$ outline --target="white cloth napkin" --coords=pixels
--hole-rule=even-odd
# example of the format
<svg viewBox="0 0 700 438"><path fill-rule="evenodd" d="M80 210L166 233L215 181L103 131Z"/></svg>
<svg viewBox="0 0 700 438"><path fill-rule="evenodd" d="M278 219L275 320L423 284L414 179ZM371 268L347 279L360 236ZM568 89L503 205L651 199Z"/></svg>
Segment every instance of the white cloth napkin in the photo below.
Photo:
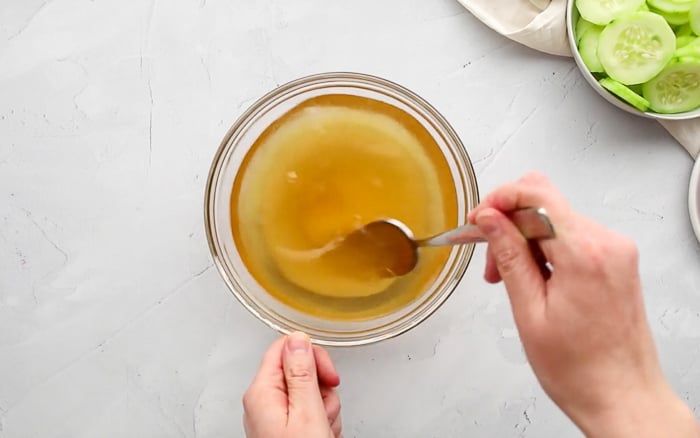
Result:
<svg viewBox="0 0 700 438"><path fill-rule="evenodd" d="M532 48L546 53L563 56L572 56L567 39L566 20L567 0L457 0L469 11L488 26L506 37ZM697 158L700 153L700 119L681 121L660 121L661 125L690 153L693 158Z"/></svg>

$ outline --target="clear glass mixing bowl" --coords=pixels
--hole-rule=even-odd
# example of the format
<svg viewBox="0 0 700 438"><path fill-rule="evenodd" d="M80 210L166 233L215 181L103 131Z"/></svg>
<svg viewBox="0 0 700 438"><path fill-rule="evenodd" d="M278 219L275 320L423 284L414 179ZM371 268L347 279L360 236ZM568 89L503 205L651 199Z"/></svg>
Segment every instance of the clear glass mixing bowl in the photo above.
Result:
<svg viewBox="0 0 700 438"><path fill-rule="evenodd" d="M407 112L425 127L440 147L450 167L458 199L458 223L464 223L468 211L478 203L478 189L472 164L465 148L454 130L440 113L418 95L394 83L380 78L358 73L324 73L301 78L278 88L259 99L235 122L224 138L213 160L206 187L205 200L205 224L208 241L214 262L220 274L236 298L254 315L269 326L283 333L299 330L305 332L318 344L333 346L354 346L372 343L399 335L418 325L436 311L448 298L466 271L474 250L474 245L456 246L438 277L419 299L393 313L375 319L359 321L333 321L307 315L278 301L264 290L247 270L234 241L231 220L231 194L236 176L243 159L255 141L267 127L291 109L310 98L326 94L348 94L383 101Z"/></svg>

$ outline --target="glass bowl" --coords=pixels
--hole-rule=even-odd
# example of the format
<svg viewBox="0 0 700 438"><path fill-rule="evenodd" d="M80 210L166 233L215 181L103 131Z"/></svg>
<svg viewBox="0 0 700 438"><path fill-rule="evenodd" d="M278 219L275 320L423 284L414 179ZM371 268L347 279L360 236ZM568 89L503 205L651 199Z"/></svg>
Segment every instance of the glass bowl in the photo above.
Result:
<svg viewBox="0 0 700 438"><path fill-rule="evenodd" d="M397 336L418 325L436 311L452 293L466 271L474 250L473 244L452 247L448 260L434 282L418 299L388 315L361 321L323 319L305 314L282 303L264 290L247 269L237 249L233 235L231 219L231 196L235 178L244 158L258 137L274 122L291 109L310 98L330 94L346 94L379 100L407 112L427 130L439 146L449 165L457 196L457 224L465 223L467 212L478 204L478 189L472 164L465 148L454 130L440 113L418 95L394 83L380 78L358 73L325 73L305 77L283 85L259 99L234 123L224 138L213 160L206 186L205 201L205 224L208 242L217 269L234 296L257 318L275 330L287 334L293 331L302 331L308 334L315 343L332 346L354 346L372 343Z"/></svg>

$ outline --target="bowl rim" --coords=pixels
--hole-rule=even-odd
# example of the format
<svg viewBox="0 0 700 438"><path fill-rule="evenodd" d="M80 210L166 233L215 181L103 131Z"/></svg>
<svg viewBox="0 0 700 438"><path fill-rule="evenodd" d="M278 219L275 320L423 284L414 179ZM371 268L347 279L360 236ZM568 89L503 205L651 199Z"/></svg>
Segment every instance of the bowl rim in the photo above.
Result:
<svg viewBox="0 0 700 438"><path fill-rule="evenodd" d="M238 280L233 280L228 274L216 236L213 202L217 182L223 166L223 159L229 150L232 138L263 108L276 99L305 85L312 85L320 81L334 80L347 84L358 86L365 80L375 86L386 87L410 100L433 118L433 122L439 124L440 130L450 141L450 149L452 153L460 156L459 173L464 175L464 189L477 205L480 199L478 182L472 160L465 146L452 126L442 114L426 100L419 95L405 87L389 80L369 74L343 71L310 74L290 81L269 91L248 105L247 109L237 117L222 139L212 159L205 187L204 200L204 225L211 256L219 274L230 291L243 306L257 319L283 335L291 332L282 321L276 321L272 314L252 301L244 291L239 290ZM321 345L340 347L351 347L371 344L399 336L424 322L440 308L448 300L463 278L475 252L473 245L464 245L450 265L450 274L443 279L442 292L415 309L410 318L389 330L359 338L333 339L311 336L312 342ZM469 202L465 199L465 209L469 210Z"/></svg>
<svg viewBox="0 0 700 438"><path fill-rule="evenodd" d="M580 54L576 42L574 21L575 3L576 0L567 0L566 21L567 37L572 55L578 68L588 83L593 88L607 101L618 108L637 116L659 120L688 120L700 118L700 108L676 114L664 114L647 111L643 112L637 109L618 98L601 86L590 71L586 67Z"/></svg>
<svg viewBox="0 0 700 438"><path fill-rule="evenodd" d="M700 195L700 159L697 159L694 164L689 182L688 203L689 216L693 230L698 241L700 242L700 202L698 198Z"/></svg>

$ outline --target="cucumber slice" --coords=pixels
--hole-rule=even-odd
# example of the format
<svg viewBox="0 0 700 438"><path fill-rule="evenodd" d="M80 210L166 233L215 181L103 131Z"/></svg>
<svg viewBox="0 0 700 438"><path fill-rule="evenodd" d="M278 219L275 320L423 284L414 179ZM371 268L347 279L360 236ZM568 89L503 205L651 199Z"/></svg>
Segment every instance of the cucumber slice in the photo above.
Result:
<svg viewBox="0 0 700 438"><path fill-rule="evenodd" d="M641 11L650 11L648 4L645 1L639 8L638 10Z"/></svg>
<svg viewBox="0 0 700 438"><path fill-rule="evenodd" d="M686 56L695 57L700 57L700 37L695 37L687 44L677 49L673 54L677 57L688 57Z"/></svg>
<svg viewBox="0 0 700 438"><path fill-rule="evenodd" d="M681 63L700 63L700 57L696 56L682 56L674 59L676 64Z"/></svg>
<svg viewBox="0 0 700 438"><path fill-rule="evenodd" d="M691 28L696 35L700 35L700 0L696 0L694 5L691 10L689 14L690 24Z"/></svg>
<svg viewBox="0 0 700 438"><path fill-rule="evenodd" d="M610 78L602 78L599 82L603 87L624 101L641 111L644 112L649 109L650 103L643 97L639 95L626 86Z"/></svg>
<svg viewBox="0 0 700 438"><path fill-rule="evenodd" d="M598 51L598 56L608 76L626 85L643 83L650 80L660 73L673 56L676 43L676 38L669 24L659 15L649 12L637 12L618 19L604 28L600 36Z"/></svg>
<svg viewBox="0 0 700 438"><path fill-rule="evenodd" d="M678 49L686 46L690 44L696 40L696 37L692 36L677 36L676 43L676 48Z"/></svg>
<svg viewBox="0 0 700 438"><path fill-rule="evenodd" d="M585 32L579 44L579 52L584 63L590 72L604 72L604 68L599 59L598 54L598 49L599 39L603 28L599 26L595 25Z"/></svg>
<svg viewBox="0 0 700 438"><path fill-rule="evenodd" d="M576 24L575 31L576 40L577 44L578 44L585 33L590 29L594 27L600 27L588 21L583 18L579 18Z"/></svg>
<svg viewBox="0 0 700 438"><path fill-rule="evenodd" d="M668 66L656 77L643 86L643 95L650 102L650 106L655 112L672 114L686 112L700 107L700 60L689 59L677 63L673 63Z"/></svg>
<svg viewBox="0 0 700 438"><path fill-rule="evenodd" d="M651 8L650 11L657 14L661 15L670 25L675 26L681 26L687 24L689 21L689 12L670 13L658 10Z"/></svg>
<svg viewBox="0 0 700 438"><path fill-rule="evenodd" d="M690 10L695 0L647 0L650 7L659 11L670 14L685 13L687 14Z"/></svg>
<svg viewBox="0 0 700 438"><path fill-rule="evenodd" d="M619 17L638 10L646 0L576 0L575 4L581 16L585 19L595 24L601 25L605 25Z"/></svg>
<svg viewBox="0 0 700 438"><path fill-rule="evenodd" d="M677 29L675 33L677 37L688 36L692 36L693 32L690 26L690 24L686 24L682 26L681 26Z"/></svg>

